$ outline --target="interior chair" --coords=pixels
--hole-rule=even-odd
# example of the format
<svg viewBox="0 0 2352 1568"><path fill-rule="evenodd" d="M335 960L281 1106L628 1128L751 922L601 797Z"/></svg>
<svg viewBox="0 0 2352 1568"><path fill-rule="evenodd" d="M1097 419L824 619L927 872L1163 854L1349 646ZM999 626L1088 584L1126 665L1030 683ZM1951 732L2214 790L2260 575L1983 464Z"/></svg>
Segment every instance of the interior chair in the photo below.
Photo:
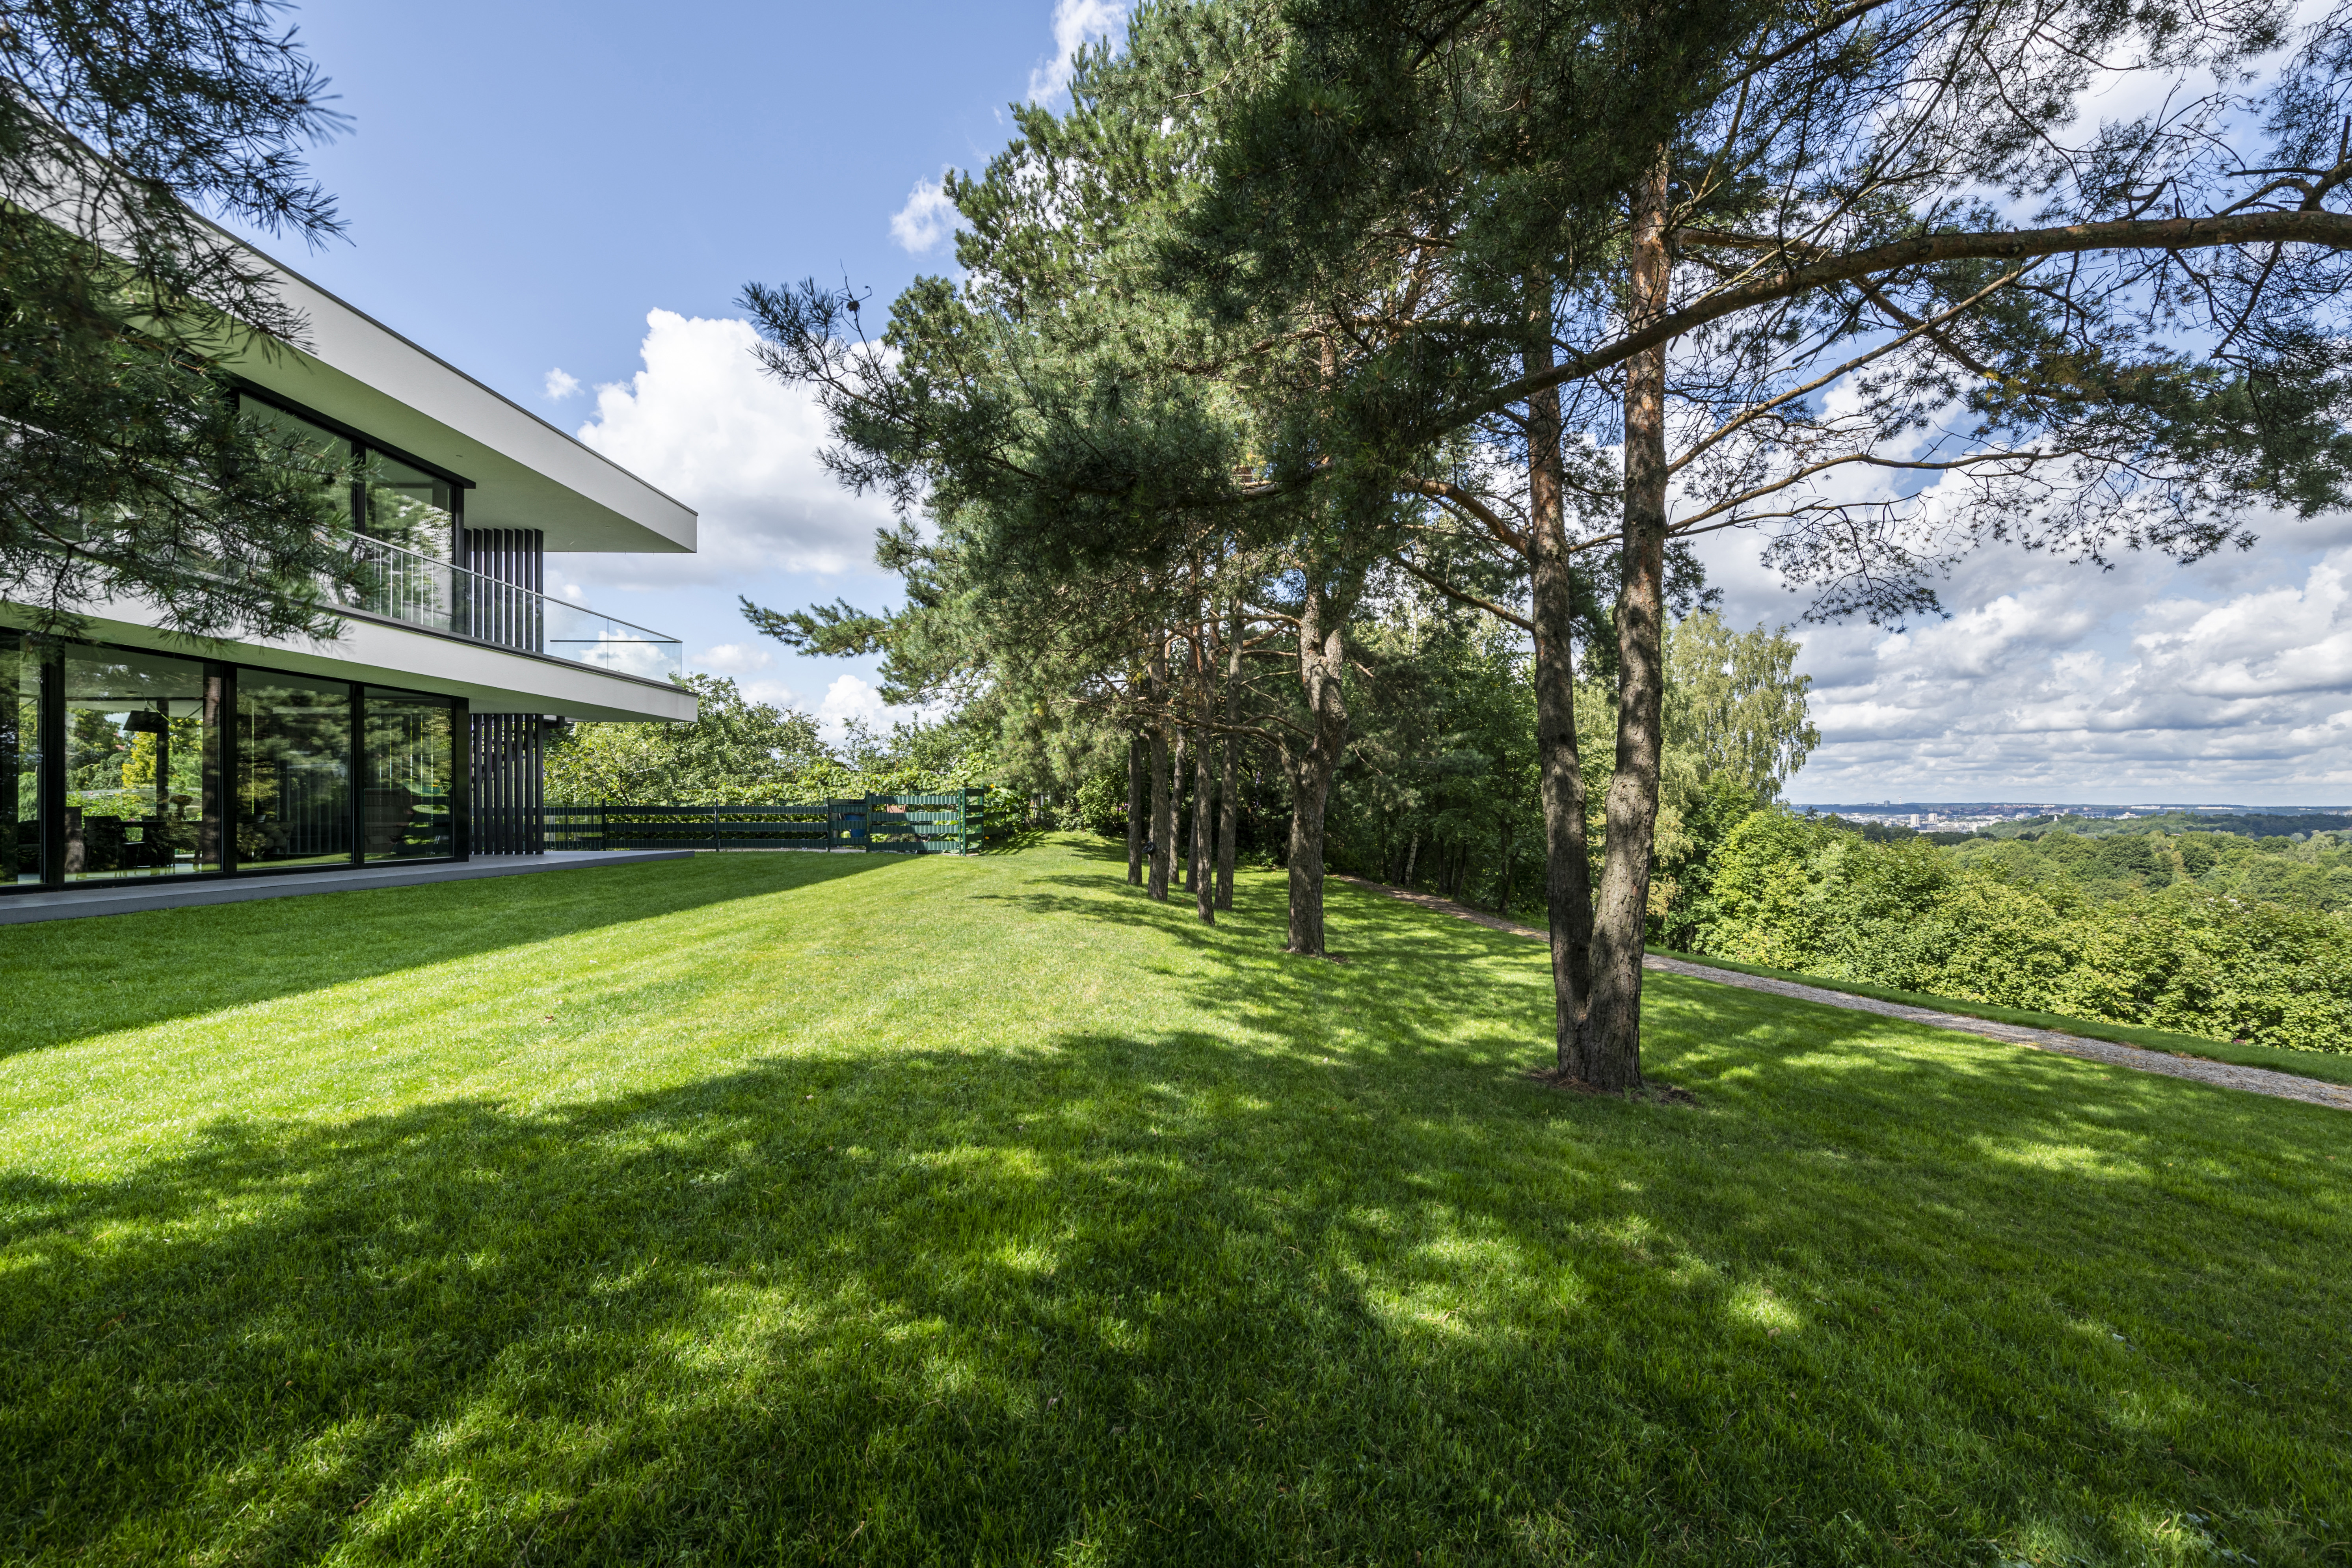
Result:
<svg viewBox="0 0 2352 1568"><path fill-rule="evenodd" d="M120 816L89 815L81 819L82 872L94 875L118 872L124 868L128 847L124 823ZM74 870L73 843L69 836L68 860L68 873Z"/></svg>
<svg viewBox="0 0 2352 1568"><path fill-rule="evenodd" d="M174 864L175 857L170 824L161 816L139 819L134 825L140 831L140 842L125 845L123 868L168 869Z"/></svg>

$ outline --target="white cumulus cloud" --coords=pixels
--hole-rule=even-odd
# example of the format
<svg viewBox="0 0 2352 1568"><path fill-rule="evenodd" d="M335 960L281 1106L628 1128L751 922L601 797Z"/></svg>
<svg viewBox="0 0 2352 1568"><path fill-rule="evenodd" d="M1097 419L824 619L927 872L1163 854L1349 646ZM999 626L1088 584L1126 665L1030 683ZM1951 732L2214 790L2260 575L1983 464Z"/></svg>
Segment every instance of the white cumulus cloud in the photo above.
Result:
<svg viewBox="0 0 2352 1568"><path fill-rule="evenodd" d="M696 656L694 662L703 669L731 676L744 676L773 667L774 657L770 651L751 644L730 643L712 646Z"/></svg>
<svg viewBox="0 0 2352 1568"><path fill-rule="evenodd" d="M578 394L583 387L579 379L559 367L549 369L544 379L544 395L551 400L562 401Z"/></svg>
<svg viewBox="0 0 2352 1568"><path fill-rule="evenodd" d="M2157 556L2125 556L2111 573L2010 550L1990 550L1961 563L1941 593L1953 616L1895 633L1859 625L1801 627L1801 670L1814 677L1812 707L1824 742L1790 787L1796 800L1853 802L1884 799L2199 800L2288 804L2352 803L2352 529L2336 518L2303 525L2273 521L2257 551L2183 570ZM1802 605L1756 563L1753 541L1710 547L1707 563L1738 624L1794 621Z"/></svg>
<svg viewBox="0 0 2352 1568"><path fill-rule="evenodd" d="M940 182L919 178L904 205L890 218L890 231L895 241L909 254L920 254L935 247L952 232L957 214Z"/></svg>
<svg viewBox="0 0 2352 1568"><path fill-rule="evenodd" d="M1027 96L1032 102L1045 102L1066 92L1075 73L1076 54L1086 44L1112 36L1126 21L1127 6L1118 0L1056 0L1051 21L1055 54L1033 69Z"/></svg>
<svg viewBox="0 0 2352 1568"><path fill-rule="evenodd" d="M771 680L746 680L738 682L738 689L748 701L785 710L795 710L802 707L801 700L795 690L782 681Z"/></svg>
<svg viewBox="0 0 2352 1568"><path fill-rule="evenodd" d="M885 704L877 689L856 675L843 675L833 681L816 710L821 732L829 743L836 743L844 738L848 721L857 721L877 731L887 731L893 721L906 716Z"/></svg>
<svg viewBox="0 0 2352 1568"><path fill-rule="evenodd" d="M698 510L699 548L695 554L566 555L560 569L582 581L629 587L734 584L781 571L838 574L868 566L876 531L892 521L886 501L845 491L817 458L829 438L824 416L807 390L779 383L753 359L754 330L745 320L692 318L656 309L647 313L641 369L628 381L597 387L595 413L576 433L583 443Z"/></svg>

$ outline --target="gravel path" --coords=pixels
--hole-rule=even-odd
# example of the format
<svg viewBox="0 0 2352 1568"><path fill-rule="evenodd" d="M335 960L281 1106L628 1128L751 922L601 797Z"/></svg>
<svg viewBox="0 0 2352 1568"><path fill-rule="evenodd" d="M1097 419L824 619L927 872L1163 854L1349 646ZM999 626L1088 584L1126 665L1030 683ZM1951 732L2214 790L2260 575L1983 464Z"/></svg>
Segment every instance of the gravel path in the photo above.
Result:
<svg viewBox="0 0 2352 1568"><path fill-rule="evenodd" d="M2264 1068L2245 1067L1899 1004L1651 954L1644 958L1647 969L1767 993L1825 1006L1868 1012L2110 1065L2352 1111L2352 1088ZM1402 890L1353 878L1340 878L1347 882L1507 932L1543 940L1544 931L1429 895Z"/></svg>

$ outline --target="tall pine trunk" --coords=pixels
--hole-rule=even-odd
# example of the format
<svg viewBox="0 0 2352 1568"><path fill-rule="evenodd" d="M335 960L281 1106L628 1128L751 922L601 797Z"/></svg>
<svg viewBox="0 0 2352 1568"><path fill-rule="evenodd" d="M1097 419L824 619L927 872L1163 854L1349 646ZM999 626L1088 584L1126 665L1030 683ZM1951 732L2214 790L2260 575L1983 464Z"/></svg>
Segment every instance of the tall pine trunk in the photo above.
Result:
<svg viewBox="0 0 2352 1568"><path fill-rule="evenodd" d="M1203 722L1194 749L1195 773L1192 815L1191 872L1197 914L1204 923L1214 924L1215 894L1214 846L1212 799L1214 786L1207 721L1211 719L1213 692L1204 660L1198 691Z"/></svg>
<svg viewBox="0 0 2352 1568"><path fill-rule="evenodd" d="M1643 949L1662 753L1664 570L1668 477L1665 447L1665 348L1663 344L1628 362L1623 410L1625 480L1622 537L1622 577L1618 606L1620 693L1614 773L1607 794L1605 858L1592 945L1592 990L1574 1076L1597 1088L1620 1090L1640 1085L1640 1026ZM1665 229L1668 181L1667 152L1661 147L1633 195L1629 323L1638 330L1667 309L1670 268Z"/></svg>
<svg viewBox="0 0 2352 1568"><path fill-rule="evenodd" d="M1287 952L1314 956L1324 955L1323 885L1324 813L1329 786L1329 770L1318 766L1312 744L1297 748L1288 758L1294 801L1287 859L1289 906Z"/></svg>
<svg viewBox="0 0 2352 1568"><path fill-rule="evenodd" d="M1173 805L1170 793L1168 725L1163 712L1154 718L1150 728L1150 785L1151 819L1148 896L1156 900L1166 900L1173 831ZM1164 643L1150 655L1147 680L1147 693L1155 709L1160 709L1167 689L1167 665Z"/></svg>
<svg viewBox="0 0 2352 1568"><path fill-rule="evenodd" d="M1229 629L1223 700L1224 718L1228 731L1223 741L1214 905L1218 910L1232 910L1238 815L1237 784L1238 737L1230 731L1239 723L1239 694L1243 620L1238 600L1233 607Z"/></svg>
<svg viewBox="0 0 2352 1568"><path fill-rule="evenodd" d="M1572 633L1575 602L1565 517L1559 400L1557 389L1545 389L1528 399L1531 605L1535 632L1534 675L1539 789L1546 839L1546 901L1555 1003L1556 1069L1580 1079L1583 1074L1580 1045L1591 993L1591 956L1593 920L1587 826L1587 797L1576 729ZM1530 276L1529 332L1524 368L1531 376L1552 366L1550 279Z"/></svg>
<svg viewBox="0 0 2352 1568"><path fill-rule="evenodd" d="M1171 867L1175 887L1188 886L1184 879L1190 868L1190 854L1181 858L1175 855L1178 836L1184 832L1187 816L1187 761L1192 737L1189 726L1181 726L1177 729L1171 767ZM1179 695L1174 702L1181 702Z"/></svg>
<svg viewBox="0 0 2352 1568"><path fill-rule="evenodd" d="M1128 759L1127 833L1128 879L1129 885L1141 885L1142 846L1144 841L1143 745L1140 735L1131 734Z"/></svg>
<svg viewBox="0 0 2352 1568"><path fill-rule="evenodd" d="M1288 859L1289 896L1288 952L1317 956L1325 955L1323 879L1324 820L1332 778L1348 738L1349 717L1340 683L1345 661L1344 621L1310 574L1297 631L1299 676L1312 726L1311 738L1285 746L1295 796Z"/></svg>

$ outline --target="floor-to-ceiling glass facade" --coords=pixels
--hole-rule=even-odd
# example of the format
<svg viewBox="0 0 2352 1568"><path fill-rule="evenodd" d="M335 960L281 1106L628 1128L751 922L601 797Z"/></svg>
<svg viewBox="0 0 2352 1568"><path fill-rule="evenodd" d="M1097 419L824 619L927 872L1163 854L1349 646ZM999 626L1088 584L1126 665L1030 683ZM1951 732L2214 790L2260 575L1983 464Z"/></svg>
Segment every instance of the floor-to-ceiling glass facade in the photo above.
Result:
<svg viewBox="0 0 2352 1568"><path fill-rule="evenodd" d="M43 838L40 811L40 664L21 634L0 630L0 890L21 883L40 884L43 873Z"/></svg>
<svg viewBox="0 0 2352 1568"><path fill-rule="evenodd" d="M58 650L64 720L64 784L61 870L63 880L183 876L221 869L223 806L219 761L220 677L202 662L146 652L66 644Z"/></svg>
<svg viewBox="0 0 2352 1568"><path fill-rule="evenodd" d="M364 693L363 794L361 817L364 857L369 860L441 858L456 854L457 791L456 706L450 699L369 689Z"/></svg>
<svg viewBox="0 0 2352 1568"><path fill-rule="evenodd" d="M0 629L0 891L464 857L466 848L465 703L460 700L144 650L65 641Z"/></svg>
<svg viewBox="0 0 2352 1568"><path fill-rule="evenodd" d="M240 865L289 866L350 862L356 836L352 820L352 688L346 682L247 671L241 672L236 693L237 845Z"/></svg>

